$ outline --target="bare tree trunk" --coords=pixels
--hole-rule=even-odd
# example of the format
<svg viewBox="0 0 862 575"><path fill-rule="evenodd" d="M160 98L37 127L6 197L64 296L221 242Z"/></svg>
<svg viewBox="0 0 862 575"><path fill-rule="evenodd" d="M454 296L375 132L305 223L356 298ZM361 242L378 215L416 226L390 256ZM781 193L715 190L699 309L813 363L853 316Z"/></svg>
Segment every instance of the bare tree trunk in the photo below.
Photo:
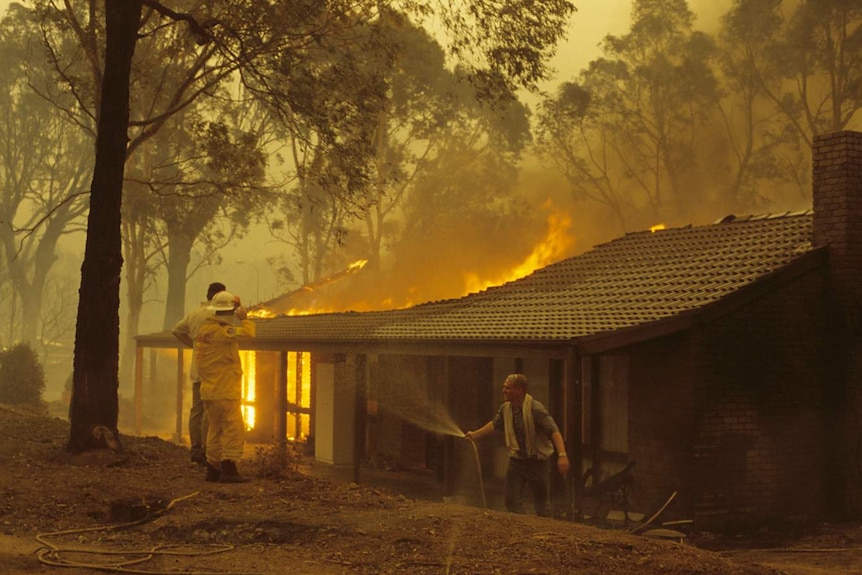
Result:
<svg viewBox="0 0 862 575"><path fill-rule="evenodd" d="M119 450L118 433L119 294L122 262L120 225L123 181L128 137L130 74L142 9L142 0L105 0L105 21L106 41L104 74L101 89L95 163L91 188L87 236L82 272L75 342L73 390L70 411L71 430L67 450L76 453L89 449L108 447Z"/></svg>
<svg viewBox="0 0 862 575"><path fill-rule="evenodd" d="M133 216L126 211L122 220L122 228L125 236L124 271L127 317L124 327L123 342L120 362L119 381L121 385L132 382L134 364L136 352L135 336L137 335L143 304L143 295L147 272L147 261L145 241L143 237L147 234L147 223L135 221Z"/></svg>
<svg viewBox="0 0 862 575"><path fill-rule="evenodd" d="M119 381L129 389L134 384L134 371L136 355L136 342L137 328L139 324L142 311L142 305L127 306L126 323L126 327L123 339L122 352L120 363Z"/></svg>
<svg viewBox="0 0 862 575"><path fill-rule="evenodd" d="M186 314L185 305L186 283L193 241L184 237L180 237L169 232L168 283L163 329L169 330Z"/></svg>

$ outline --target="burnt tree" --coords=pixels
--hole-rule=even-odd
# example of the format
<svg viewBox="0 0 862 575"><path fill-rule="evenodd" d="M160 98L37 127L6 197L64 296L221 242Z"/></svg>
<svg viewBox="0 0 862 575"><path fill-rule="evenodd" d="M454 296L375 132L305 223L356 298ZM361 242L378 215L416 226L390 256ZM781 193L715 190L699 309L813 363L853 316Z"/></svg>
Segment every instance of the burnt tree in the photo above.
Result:
<svg viewBox="0 0 862 575"><path fill-rule="evenodd" d="M106 447L120 449L117 427L118 417L119 305L120 274L122 265L120 220L129 117L130 72L142 10L142 0L105 0L105 19L106 41L104 73L98 110L98 125L95 163L90 193L90 204L84 260L82 266L74 356L73 390L70 408L71 431L67 449L73 452Z"/></svg>

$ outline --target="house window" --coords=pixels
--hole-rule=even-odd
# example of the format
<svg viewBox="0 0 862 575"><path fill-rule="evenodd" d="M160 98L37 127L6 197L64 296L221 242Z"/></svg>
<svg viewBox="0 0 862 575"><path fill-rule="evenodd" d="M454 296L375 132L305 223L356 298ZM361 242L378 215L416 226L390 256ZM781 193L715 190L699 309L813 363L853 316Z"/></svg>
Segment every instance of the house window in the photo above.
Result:
<svg viewBox="0 0 862 575"><path fill-rule="evenodd" d="M601 394L602 449L609 452L623 454L628 454L628 355L614 355L602 356L600 367L601 380L600 384Z"/></svg>
<svg viewBox="0 0 862 575"><path fill-rule="evenodd" d="M584 357L582 376L584 384L582 434L584 442L584 453L590 460L598 458L609 463L626 463L628 451L628 354L609 354L608 355Z"/></svg>
<svg viewBox="0 0 862 575"><path fill-rule="evenodd" d="M311 354L307 352L287 352L287 432L289 440L300 441L305 439L309 433L311 398Z"/></svg>

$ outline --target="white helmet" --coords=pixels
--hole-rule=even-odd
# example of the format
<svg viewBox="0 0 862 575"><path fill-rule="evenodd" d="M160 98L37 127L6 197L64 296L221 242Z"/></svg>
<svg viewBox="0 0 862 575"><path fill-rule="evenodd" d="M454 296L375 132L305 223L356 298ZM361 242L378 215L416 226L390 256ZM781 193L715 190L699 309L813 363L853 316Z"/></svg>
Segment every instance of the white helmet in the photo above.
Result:
<svg viewBox="0 0 862 575"><path fill-rule="evenodd" d="M236 307L236 302L237 298L231 293L227 291L220 291L212 299L208 309L214 311L233 311Z"/></svg>

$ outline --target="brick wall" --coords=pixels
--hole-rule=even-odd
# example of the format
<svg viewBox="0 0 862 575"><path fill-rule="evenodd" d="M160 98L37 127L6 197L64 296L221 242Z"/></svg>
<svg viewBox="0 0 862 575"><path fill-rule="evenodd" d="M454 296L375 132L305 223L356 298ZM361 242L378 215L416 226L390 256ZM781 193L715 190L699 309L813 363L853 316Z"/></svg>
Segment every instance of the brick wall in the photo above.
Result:
<svg viewBox="0 0 862 575"><path fill-rule="evenodd" d="M811 273L700 329L693 340L697 429L693 449L694 514L700 524L722 524L801 515L820 515L823 511L823 373L823 324L822 273Z"/></svg>
<svg viewBox="0 0 862 575"><path fill-rule="evenodd" d="M629 460L638 462L634 470L635 484L630 497L633 510L643 513L649 513L659 508L673 493L678 492L675 501L662 516L662 520L692 518L691 461L694 430L694 408L691 382L693 378L691 355L690 334L685 333L646 342L632 348L629 360L629 389L628 428Z"/></svg>
<svg viewBox="0 0 862 575"><path fill-rule="evenodd" d="M823 489L822 377L819 368L822 362L822 275L814 272L730 314L687 333L642 344L631 349L629 424L630 459L637 460L635 502L642 512L657 509L675 490L678 496L662 518L694 519L699 528L720 528L732 523L806 514L815 515L822 513Z"/></svg>

